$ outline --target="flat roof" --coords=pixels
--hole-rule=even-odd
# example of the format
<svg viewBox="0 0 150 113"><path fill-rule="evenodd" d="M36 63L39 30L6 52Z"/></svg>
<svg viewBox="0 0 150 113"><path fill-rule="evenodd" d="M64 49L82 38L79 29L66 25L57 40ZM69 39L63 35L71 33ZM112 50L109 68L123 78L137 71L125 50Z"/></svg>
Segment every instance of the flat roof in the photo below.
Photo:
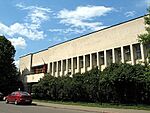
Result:
<svg viewBox="0 0 150 113"><path fill-rule="evenodd" d="M115 24L105 28L95 31L82 35L78 37L76 37L72 39L59 43L48 47L47 49L43 49L39 51L27 54L28 55L24 55L20 57L18 58L20 58L30 55L38 53L49 49L50 48L54 47L58 45L64 44L64 43L72 41L77 39L82 38L85 36L87 36L97 32L105 30L116 26L130 22L137 19L142 18L147 15L142 15L144 16L140 16L126 21L118 23L119 24Z"/></svg>

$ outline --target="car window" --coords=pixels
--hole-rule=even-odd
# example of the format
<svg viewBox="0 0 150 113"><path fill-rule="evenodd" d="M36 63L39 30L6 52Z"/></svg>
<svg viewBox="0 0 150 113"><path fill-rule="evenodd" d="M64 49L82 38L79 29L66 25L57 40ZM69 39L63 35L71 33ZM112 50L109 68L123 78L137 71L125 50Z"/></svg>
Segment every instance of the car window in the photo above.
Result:
<svg viewBox="0 0 150 113"><path fill-rule="evenodd" d="M14 96L15 94L15 92L12 92L11 95Z"/></svg>
<svg viewBox="0 0 150 113"><path fill-rule="evenodd" d="M18 94L19 96L19 92L15 92L16 97Z"/></svg>
<svg viewBox="0 0 150 113"><path fill-rule="evenodd" d="M23 96L29 96L30 94L26 92L21 92L20 94Z"/></svg>

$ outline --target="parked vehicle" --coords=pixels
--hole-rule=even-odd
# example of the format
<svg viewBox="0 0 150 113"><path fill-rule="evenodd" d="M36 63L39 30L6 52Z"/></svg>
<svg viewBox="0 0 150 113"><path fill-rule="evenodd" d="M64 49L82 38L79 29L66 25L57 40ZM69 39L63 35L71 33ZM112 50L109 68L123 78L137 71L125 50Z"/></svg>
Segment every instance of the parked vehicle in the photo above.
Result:
<svg viewBox="0 0 150 113"><path fill-rule="evenodd" d="M6 97L5 99L6 103L15 103L16 105L19 104L31 104L32 103L32 99L30 94L27 92L20 91L16 91L14 92L13 92L7 96Z"/></svg>
<svg viewBox="0 0 150 113"><path fill-rule="evenodd" d="M3 100L4 95L2 94L4 93L0 92L0 100Z"/></svg>

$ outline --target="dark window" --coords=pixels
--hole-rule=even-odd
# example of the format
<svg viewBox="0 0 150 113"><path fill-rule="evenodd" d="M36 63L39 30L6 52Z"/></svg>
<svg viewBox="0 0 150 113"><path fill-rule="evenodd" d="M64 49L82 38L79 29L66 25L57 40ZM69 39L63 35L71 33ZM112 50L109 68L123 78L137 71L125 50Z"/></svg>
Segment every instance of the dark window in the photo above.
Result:
<svg viewBox="0 0 150 113"><path fill-rule="evenodd" d="M104 51L99 53L100 61L100 65L104 65Z"/></svg>
<svg viewBox="0 0 150 113"><path fill-rule="evenodd" d="M80 68L83 68L83 56L80 56L79 58L79 62Z"/></svg>
<svg viewBox="0 0 150 113"><path fill-rule="evenodd" d="M47 64L44 64L44 65L32 67L32 70L34 70L34 74L43 73L47 73Z"/></svg>
<svg viewBox="0 0 150 113"><path fill-rule="evenodd" d="M130 46L125 46L124 49L124 53L125 61L131 61L131 57Z"/></svg>
<svg viewBox="0 0 150 113"><path fill-rule="evenodd" d="M86 67L89 67L90 65L90 55L86 55L85 58Z"/></svg>
<svg viewBox="0 0 150 113"><path fill-rule="evenodd" d="M134 44L135 55L135 59L141 59L141 51L140 44L136 44L135 46Z"/></svg>

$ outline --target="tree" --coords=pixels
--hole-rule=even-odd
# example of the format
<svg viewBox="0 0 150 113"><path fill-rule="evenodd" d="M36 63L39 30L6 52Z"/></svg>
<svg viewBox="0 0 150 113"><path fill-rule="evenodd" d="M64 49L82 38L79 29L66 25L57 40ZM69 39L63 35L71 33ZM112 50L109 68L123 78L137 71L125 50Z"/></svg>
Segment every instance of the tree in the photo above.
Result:
<svg viewBox="0 0 150 113"><path fill-rule="evenodd" d="M138 36L139 42L143 44L150 44L150 7L147 9L148 13L144 18L145 24L146 28L145 26L146 33L142 34ZM150 48L148 47L149 48L148 52L149 56L148 54L149 61L150 63Z"/></svg>
<svg viewBox="0 0 150 113"><path fill-rule="evenodd" d="M14 46L12 46L11 42L4 37L6 36L0 36L0 91L5 92L3 93L8 93L14 90L12 89L15 89L16 85L13 84L16 84L18 82L17 77L17 71L16 67L14 63L14 56L16 51L15 50Z"/></svg>
<svg viewBox="0 0 150 113"><path fill-rule="evenodd" d="M149 92L150 82L149 78L150 78L148 71L144 70L146 69L145 66L144 66L140 64L133 65L129 64L111 64L109 67L105 68L100 79L100 86L102 94L102 98L101 98L103 102L108 102L127 103L136 103L134 104L141 103L146 103L148 104L150 98L149 97L150 93ZM145 73L146 71L147 73L147 74Z"/></svg>
<svg viewBox="0 0 150 113"><path fill-rule="evenodd" d="M144 34L142 34L138 36L139 40L139 42L143 44L148 45L147 47L148 51L148 59L149 61L145 63L146 69L145 67L146 72L145 73L145 77L147 77L146 80L146 85L145 89L147 94L145 94L145 100L149 100L147 102L147 104L150 99L149 97L148 99L146 98L150 96L150 89L149 91L150 85L150 64L149 66L150 60L150 7L147 9L148 13L144 18L145 24L146 28L145 26L146 33Z"/></svg>

